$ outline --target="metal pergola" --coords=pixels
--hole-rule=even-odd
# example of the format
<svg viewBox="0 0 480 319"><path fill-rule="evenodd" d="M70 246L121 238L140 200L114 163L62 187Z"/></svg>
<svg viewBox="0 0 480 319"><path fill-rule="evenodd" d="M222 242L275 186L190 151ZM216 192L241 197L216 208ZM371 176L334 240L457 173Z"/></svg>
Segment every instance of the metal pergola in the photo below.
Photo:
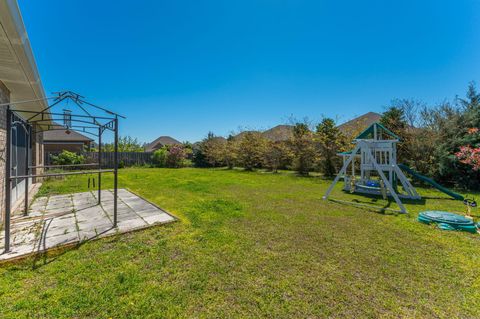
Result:
<svg viewBox="0 0 480 319"><path fill-rule="evenodd" d="M4 253L10 252L10 236L12 188L12 182L23 179L25 183L24 196L24 215L28 215L29 203L28 193L29 189L29 178L35 178L91 174L98 174L98 205L101 205L101 179L103 173L114 173L114 188L113 227L117 227L118 160L118 138L119 118L125 119L125 117L100 106L88 102L80 95L71 91L54 92L55 96L41 99L0 104L7 107L6 143L5 206L5 219L4 223L5 235ZM29 148L34 135L51 130L75 131L88 134L98 138L98 159L97 163L66 165L42 165L32 166L29 162ZM24 129L26 136L25 159L25 169L24 173L12 175L12 129L13 125L19 125ZM114 162L113 169L102 169L102 134L107 130L114 133ZM85 114L72 114L71 110L64 109L62 113L51 112L52 108L64 101L71 101ZM39 112L35 111L19 109L17 105L28 103L42 101L52 101L50 105ZM34 169L65 168L73 169L86 166L88 170L36 174L32 173ZM104 116L94 115L92 111L101 112L108 115ZM13 104L16 108L12 109Z"/></svg>

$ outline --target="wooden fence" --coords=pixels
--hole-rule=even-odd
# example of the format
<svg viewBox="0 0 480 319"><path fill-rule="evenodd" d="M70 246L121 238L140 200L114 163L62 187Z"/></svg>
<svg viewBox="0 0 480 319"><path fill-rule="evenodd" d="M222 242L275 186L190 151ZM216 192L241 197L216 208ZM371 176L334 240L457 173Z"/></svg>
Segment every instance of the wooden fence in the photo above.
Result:
<svg viewBox="0 0 480 319"><path fill-rule="evenodd" d="M151 158L153 153L149 152L118 152L118 157L119 167L137 166L148 165L152 164L152 160ZM114 162L114 152L103 152L101 160L103 168L113 168ZM86 163L98 163L98 152L83 152L79 154L84 156L86 160ZM53 155L57 155L61 152L45 152L45 159L44 161L45 165L53 165L51 157Z"/></svg>

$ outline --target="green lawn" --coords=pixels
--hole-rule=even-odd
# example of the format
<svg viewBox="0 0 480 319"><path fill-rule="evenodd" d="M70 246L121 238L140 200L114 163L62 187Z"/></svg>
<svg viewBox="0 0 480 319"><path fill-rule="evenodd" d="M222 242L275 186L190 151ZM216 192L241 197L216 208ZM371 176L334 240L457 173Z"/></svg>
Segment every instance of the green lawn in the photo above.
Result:
<svg viewBox="0 0 480 319"><path fill-rule="evenodd" d="M0 266L0 316L8 318L37 317L62 318L66 317L115 318L208 317L213 318L252 317L288 318L345 317L349 318L402 317L433 318L480 317L480 282L477 277L480 266L480 235L443 231L418 223L416 217L418 212L427 208L463 211L463 205L431 190L418 189L427 198L424 204L407 204L411 215L386 215L321 200L322 196L330 182L318 178L301 178L289 173L274 174L268 173L202 169L123 169L120 174L119 186L129 188L180 218L178 222L137 232L90 242L76 248ZM41 193L82 191L87 189L86 176L45 183ZM362 197L344 194L337 188L333 196L347 200L373 201ZM380 199L376 204L386 204ZM106 181L111 185L111 176Z"/></svg>

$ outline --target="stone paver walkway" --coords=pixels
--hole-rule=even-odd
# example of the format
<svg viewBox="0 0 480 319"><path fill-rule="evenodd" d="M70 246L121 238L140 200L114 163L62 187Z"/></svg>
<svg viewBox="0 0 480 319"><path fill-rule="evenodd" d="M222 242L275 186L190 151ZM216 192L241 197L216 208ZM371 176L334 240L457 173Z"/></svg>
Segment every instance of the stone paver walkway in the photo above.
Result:
<svg viewBox="0 0 480 319"><path fill-rule="evenodd" d="M101 206L97 204L97 192L87 192L38 198L31 204L29 216L16 216L12 218L11 229L11 250L7 253L2 253L4 249L4 232L0 233L0 260L5 260L43 251L53 248L85 241L101 237L148 227L157 224L172 222L175 218L149 202L125 189L118 189L118 223L117 228L113 228L113 190L103 190Z"/></svg>

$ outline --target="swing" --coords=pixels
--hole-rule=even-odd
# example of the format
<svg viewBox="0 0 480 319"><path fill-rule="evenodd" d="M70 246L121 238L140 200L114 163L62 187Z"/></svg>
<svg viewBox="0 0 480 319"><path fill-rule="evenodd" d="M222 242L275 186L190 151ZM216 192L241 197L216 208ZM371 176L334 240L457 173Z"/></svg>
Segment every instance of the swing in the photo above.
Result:
<svg viewBox="0 0 480 319"><path fill-rule="evenodd" d="M383 180L380 180L380 184L381 192L383 199L386 200L387 198L387 189L386 191L385 185Z"/></svg>
<svg viewBox="0 0 480 319"><path fill-rule="evenodd" d="M473 208L477 207L477 203L476 203L475 199L471 199L465 198L463 202L463 203L466 207L466 210L465 217L473 220L473 218L471 215L471 208Z"/></svg>
<svg viewBox="0 0 480 319"><path fill-rule="evenodd" d="M366 186L379 188L381 186L380 183L380 182L373 180L367 180L365 183Z"/></svg>
<svg viewBox="0 0 480 319"><path fill-rule="evenodd" d="M356 187L362 189L369 190L380 191L381 189L380 185L378 186L372 186L361 184L357 184Z"/></svg>
<svg viewBox="0 0 480 319"><path fill-rule="evenodd" d="M350 180L350 193L354 193L355 192L356 182L356 178L353 174Z"/></svg>
<svg viewBox="0 0 480 319"><path fill-rule="evenodd" d="M91 181L92 179L92 186L93 188L97 187L95 185L95 177L92 177L92 175L89 175L88 178L87 186L89 190L90 189Z"/></svg>
<svg viewBox="0 0 480 319"><path fill-rule="evenodd" d="M362 189L369 190L377 191L380 192L381 190L383 181L380 181L368 180L362 183L361 182L357 183L355 181L355 187ZM352 180L353 181L354 181L353 177Z"/></svg>

